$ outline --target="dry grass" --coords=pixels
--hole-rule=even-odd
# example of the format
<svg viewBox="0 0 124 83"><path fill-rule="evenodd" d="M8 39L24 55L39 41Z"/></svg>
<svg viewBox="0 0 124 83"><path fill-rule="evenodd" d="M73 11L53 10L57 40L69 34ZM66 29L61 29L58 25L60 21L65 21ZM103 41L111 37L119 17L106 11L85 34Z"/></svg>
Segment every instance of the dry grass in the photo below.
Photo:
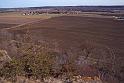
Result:
<svg viewBox="0 0 124 83"><path fill-rule="evenodd" d="M32 21L35 21L40 19L41 20L47 19L53 17L59 16L61 15L53 14L49 14L35 15L23 15L20 13L0 13L0 23L4 23L15 24L20 24Z"/></svg>
<svg viewBox="0 0 124 83"><path fill-rule="evenodd" d="M101 18L91 17L73 16L60 16L62 17L57 17L40 21L26 25L17 27L12 29L8 29L13 36L12 39L17 40L15 41L20 41L23 36L25 36L26 32L29 32L31 38L33 42L37 42L38 40L38 43L44 39L49 41L54 40L56 40L53 42L56 42L57 46L58 47L54 49L61 49L61 51L66 52L68 53L64 55L70 56L68 57L70 58L73 56L79 56L77 55L84 56L84 55L88 56L87 60L88 59L91 59L88 57L98 59L96 58L101 59L101 61L101 63L107 62L113 59L116 59L114 64L116 65L116 71L119 71L120 67L123 66L123 57L124 51L123 53L124 45L124 38L123 40L124 35L124 31L123 26L124 22L122 21L117 21L110 18ZM107 63L104 64L100 64L100 66L105 66L106 64ZM111 65L111 64L108 66L109 70ZM48 47L48 49L50 45L49 43ZM85 49L85 53L82 52L84 52ZM102 60L106 60L104 61L102 61ZM121 61L120 59L121 57Z"/></svg>

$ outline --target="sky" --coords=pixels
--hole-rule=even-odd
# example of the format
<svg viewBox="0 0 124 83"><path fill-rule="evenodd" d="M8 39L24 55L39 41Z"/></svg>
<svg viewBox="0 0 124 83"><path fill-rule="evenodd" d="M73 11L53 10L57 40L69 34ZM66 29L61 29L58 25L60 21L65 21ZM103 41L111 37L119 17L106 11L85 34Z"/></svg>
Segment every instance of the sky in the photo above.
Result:
<svg viewBox="0 0 124 83"><path fill-rule="evenodd" d="M17 7L15 8L22 7L32 7L47 6L88 6L86 5L91 6L92 4L92 6L96 5L94 6L101 6L108 5L106 6L111 5L124 5L124 0L0 0L0 8L13 8Z"/></svg>

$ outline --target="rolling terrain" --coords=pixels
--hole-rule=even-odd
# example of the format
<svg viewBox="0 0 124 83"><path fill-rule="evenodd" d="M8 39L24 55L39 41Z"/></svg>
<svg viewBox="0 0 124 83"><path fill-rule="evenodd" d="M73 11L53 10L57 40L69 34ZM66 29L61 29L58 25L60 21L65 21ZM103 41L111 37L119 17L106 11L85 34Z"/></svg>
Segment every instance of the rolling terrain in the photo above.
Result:
<svg viewBox="0 0 124 83"><path fill-rule="evenodd" d="M35 52L39 51L39 47L42 52L46 52L47 49L48 52L54 52L58 54L56 55L60 55L59 58L60 60L54 64L59 63L64 64L67 60L71 61L72 60L76 65L76 70L81 70L77 72L81 75L86 73L87 75L87 71L91 72L91 76L95 74L97 70L93 70L93 72L87 70L85 67L87 68L87 65L91 65L91 70L93 65L94 66L99 69L100 68L107 69L103 72L107 73L104 78L103 80L107 81L109 83L117 83L111 79L111 75L114 78L121 79L122 81L124 72L122 71L124 66L124 56L123 58L124 53L123 48L124 50L124 21L122 20L117 20L113 18L104 17L100 16L99 17L95 16L86 16L80 15L68 15L53 17L46 17L38 16L31 18L31 16L23 16L11 17L13 16L5 17L1 16L0 21L0 49L3 49L7 51L9 56L12 58L17 58L15 59L21 58L26 56L24 51L27 49L30 51L30 48L32 54L36 55Z"/></svg>
<svg viewBox="0 0 124 83"><path fill-rule="evenodd" d="M35 35L36 39L38 37L39 39L43 37L55 39L59 39L64 41L81 42L84 40L89 40L98 43L106 45L113 48L117 49L121 51L123 51L124 47L123 38L124 37L123 30L124 32L123 25L124 21L119 21L111 19L103 18L84 17L76 16L64 16L60 17L57 17L35 23L23 26L18 27L13 29L13 28L8 30L17 31L23 31L27 30L31 31L31 35ZM81 43L76 43L79 44Z"/></svg>
<svg viewBox="0 0 124 83"><path fill-rule="evenodd" d="M40 22L40 21L36 23L23 26L13 29L10 28L10 32L22 35L27 30L29 31L31 36L34 41L38 40L47 39L48 41L53 40L54 40L59 43L60 48L64 49L68 49L72 48L74 50L79 48L84 42L88 42L93 45L94 43L97 47L97 43L100 47L98 48L109 48L113 50L114 52L113 58L115 55L116 59L118 65L119 63L119 66L123 66L123 62L124 56L123 58L124 51L123 53L124 45L124 25L123 27L124 21L119 21L107 18L97 18L89 17L71 16L63 16L61 17L57 17L46 20ZM107 56L109 57L110 55L108 54ZM102 55L98 55L101 56L102 58ZM93 57L95 56L90 56Z"/></svg>

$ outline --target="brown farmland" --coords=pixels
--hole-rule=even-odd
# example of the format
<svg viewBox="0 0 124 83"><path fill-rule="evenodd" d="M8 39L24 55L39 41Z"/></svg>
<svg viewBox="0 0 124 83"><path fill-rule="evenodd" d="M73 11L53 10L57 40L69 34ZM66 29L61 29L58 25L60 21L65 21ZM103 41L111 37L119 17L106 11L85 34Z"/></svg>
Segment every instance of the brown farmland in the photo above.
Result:
<svg viewBox="0 0 124 83"><path fill-rule="evenodd" d="M32 36L34 40L41 40L44 38L50 40L48 41L52 40L50 39L58 41L61 48L62 47L64 49L75 48L75 49L79 47L84 43L82 42L87 42L87 41L91 44L98 44L104 47L111 48L113 49L116 58L119 65L123 65L123 61L124 57L123 58L124 50L123 52L124 46L124 21L120 21L114 20L111 18L96 18L90 17L72 16L60 16L62 17L57 17L42 21L32 24L23 26L13 29L12 28L12 33L13 31L16 32L25 32L25 30L29 30L31 35ZM18 34L20 33L16 33Z"/></svg>
<svg viewBox="0 0 124 83"><path fill-rule="evenodd" d="M123 27L124 21L119 21L111 19L105 18L82 17L76 16L63 16L61 17L57 17L42 21L40 21L36 23L19 27L14 29L11 29L9 30L20 31L18 30L23 31L28 29L28 30L32 31L31 33L33 36L34 34L37 39L37 36L40 40L43 37L53 39L63 40L65 42L69 41L68 42L73 45L73 44L69 42L77 42L77 44L79 44L84 41L87 40L93 41L94 42L99 43L112 47L121 51L124 51L121 49L124 49L124 39L123 41L124 33L124 25Z"/></svg>
<svg viewBox="0 0 124 83"><path fill-rule="evenodd" d="M7 28L14 26L18 25L16 24L10 24L4 23L0 23L0 29Z"/></svg>
<svg viewBox="0 0 124 83"><path fill-rule="evenodd" d="M68 54L72 52L73 55L81 55L81 51L87 48L88 50L89 48L90 52L88 56L89 59L95 60L100 59L100 62L103 64L107 65L107 67L110 67L114 65L115 71L119 72L118 71L124 66L124 56L123 58L124 52L124 21L121 21L115 20L111 18L102 18L92 17L74 16L59 16L61 17L56 17L44 20L29 24L21 26L14 28L6 29L13 35L12 38L14 40L19 41L20 37L21 37L25 34L28 34L34 42L39 41L46 40L49 42L53 41L52 40L57 43L57 46L59 50L64 51L68 51ZM111 51L109 50L110 48L111 50ZM70 50L71 48L71 52Z"/></svg>
<svg viewBox="0 0 124 83"><path fill-rule="evenodd" d="M19 17L5 17L1 16L0 19L0 23L4 23L15 24L19 24L26 23L26 22L38 20L37 18L31 18Z"/></svg>

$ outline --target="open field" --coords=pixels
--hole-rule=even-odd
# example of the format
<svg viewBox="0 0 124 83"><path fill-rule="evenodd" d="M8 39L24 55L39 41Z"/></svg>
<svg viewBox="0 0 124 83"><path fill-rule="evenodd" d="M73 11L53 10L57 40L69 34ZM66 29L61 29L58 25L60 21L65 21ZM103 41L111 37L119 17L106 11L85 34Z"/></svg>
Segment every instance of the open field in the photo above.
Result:
<svg viewBox="0 0 124 83"><path fill-rule="evenodd" d="M33 21L40 20L48 19L53 17L64 16L76 16L89 17L104 18L113 18L112 15L106 14L105 12L105 14L101 12L102 13L95 12L89 13L91 12L84 12L81 14L74 15L72 14L73 15L69 14L48 14L34 15L21 15L24 13L19 12L21 13L17 12L11 12L7 13L0 13L0 23L16 24L21 24Z"/></svg>
<svg viewBox="0 0 124 83"><path fill-rule="evenodd" d="M31 16L33 15L25 16L24 16L20 13L15 12L13 13L14 12L11 12L7 13L0 13L0 29L14 27L18 26L16 27L20 26L31 23L36 22L40 20L48 19L53 17L60 16L58 15L53 15L55 14L50 15L52 14L48 15L45 14L41 15L35 15Z"/></svg>
<svg viewBox="0 0 124 83"><path fill-rule="evenodd" d="M0 23L4 23L13 24L21 24L30 22L34 21L47 19L53 17L58 16L60 15L53 15L55 14L50 15L52 14L48 15L50 14L46 15L47 14L39 15L28 15L30 16L26 15L27 16L22 15L22 13L13 13L9 12L11 13L0 13Z"/></svg>
<svg viewBox="0 0 124 83"><path fill-rule="evenodd" d="M4 23L13 24L21 24L32 21L39 20L36 18L31 18L19 17L0 17L0 23Z"/></svg>
<svg viewBox="0 0 124 83"><path fill-rule="evenodd" d="M17 35L19 31L24 32L27 30L31 31L30 33L32 36L34 40L42 40L42 38L45 38L49 40L53 39L51 40L61 41L59 42L63 48L64 49L68 49L72 47L73 47L76 49L75 47L81 46L81 45L84 41L88 41L91 43L101 44L104 47L108 47L114 49L117 55L115 56L118 58L120 66L121 65L123 65L123 57L122 57L124 53L123 51L124 47L124 39L123 41L124 35L124 31L123 27L124 21L120 21L114 20L110 18L97 18L89 17L71 16L64 16L60 17L57 17L46 20L40 22L40 21L36 23L23 26L13 29L12 28L12 32L14 29L15 33L17 30Z"/></svg>
<svg viewBox="0 0 124 83"><path fill-rule="evenodd" d="M76 37L79 41L81 37L82 38L85 38L84 34L85 35L91 35L88 37L92 37L88 39L90 39L96 41L100 39L103 41L108 41L106 40L113 41L114 38L119 38L116 40L121 41L120 39L124 37L123 30L123 25L124 21L119 21L111 19L101 18L95 18L75 16L63 16L61 17L57 17L42 21L40 21L36 23L27 25L27 27L25 24L25 27L23 26L15 28L16 31L16 29L19 30L27 29L31 30L30 29L34 31L39 31L39 35L41 31L42 32L45 33L42 35L46 35L57 38L56 36L57 32L62 32L62 34L58 34L57 36L59 36L59 35L63 37L61 38L66 38L67 36L71 36L75 38L76 35ZM55 31L55 33L47 33L44 31ZM66 33L69 34L71 35L66 35ZM120 48L122 47L120 46L119 46ZM77 38L78 37L79 35L79 38ZM59 38L61 37L57 37ZM120 44L119 42L118 44ZM110 43L111 45L111 42Z"/></svg>
<svg viewBox="0 0 124 83"><path fill-rule="evenodd" d="M0 23L0 29L7 28L18 25L16 24L10 24Z"/></svg>
<svg viewBox="0 0 124 83"><path fill-rule="evenodd" d="M55 14L48 15L44 14L42 15L38 15L30 16L32 15L27 16L23 16L19 14L12 14L14 13L10 14L0 15L0 28L2 33L0 33L1 42L0 47L3 49L7 50L8 54L12 57L16 57L16 58L20 57L23 53L23 50L21 55L21 50L28 48L29 44L32 45L33 43L35 48L36 47L36 49L34 48L33 50L39 49L39 47L37 49L37 46L44 46L43 49L47 50L46 49L49 51L56 52L63 56L71 58L73 60L71 57L78 57L79 60L82 57L87 57L82 59L83 60L82 62L86 60L90 62L83 63L87 65L89 64L89 63L94 65L94 64L101 67L105 66L105 68L106 68L113 72L120 73L120 69L124 67L124 56L123 58L124 52L124 21L122 20L116 20L110 15L111 16L107 15L104 16L100 14L94 13L87 13L76 15L53 15ZM5 31L5 33L2 32ZM114 82L109 82L112 83Z"/></svg>

